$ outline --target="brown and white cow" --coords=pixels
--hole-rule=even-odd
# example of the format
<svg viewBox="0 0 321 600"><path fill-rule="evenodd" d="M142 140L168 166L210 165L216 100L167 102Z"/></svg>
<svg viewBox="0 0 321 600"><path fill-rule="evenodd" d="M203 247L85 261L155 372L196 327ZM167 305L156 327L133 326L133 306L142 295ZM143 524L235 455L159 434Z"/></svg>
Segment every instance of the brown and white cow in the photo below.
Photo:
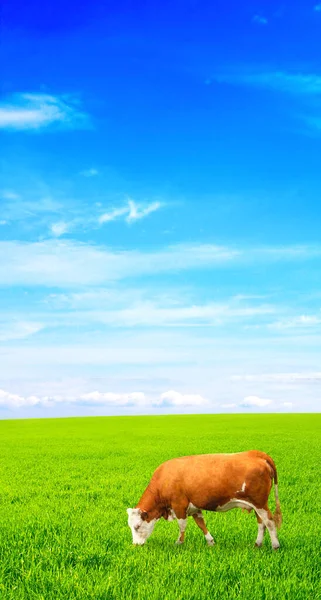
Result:
<svg viewBox="0 0 321 600"><path fill-rule="evenodd" d="M279 548L276 528L281 526L282 518L278 494L277 471L273 458L262 452L253 450L231 454L210 454L189 456L172 459L162 464L157 468L136 507L127 509L129 525L131 529L134 544L143 545L152 532L156 522L162 517L168 520L177 519L180 533L177 543L182 545L187 524L187 517L191 516L203 532L208 545L214 545L214 541L205 524L201 509L212 511L227 511L233 508L242 508L248 511L254 510L258 523L258 533L255 545L260 547L263 541L264 531L268 529L273 549ZM274 479L276 509L273 516L268 506L268 499L272 484Z"/></svg>

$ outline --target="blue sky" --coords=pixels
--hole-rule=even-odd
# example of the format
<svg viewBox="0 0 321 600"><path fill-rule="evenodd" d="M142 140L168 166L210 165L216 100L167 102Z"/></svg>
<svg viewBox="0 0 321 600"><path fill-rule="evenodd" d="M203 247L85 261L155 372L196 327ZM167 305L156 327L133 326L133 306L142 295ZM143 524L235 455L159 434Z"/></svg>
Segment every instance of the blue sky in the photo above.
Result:
<svg viewBox="0 0 321 600"><path fill-rule="evenodd" d="M254 412L320 411L321 372L321 187L320 172L321 150L321 3L250 1L239 3L189 1L80 3L74 6L58 1L24 3L6 0L2 13L0 125L1 158L0 185L0 418L84 415L201 412Z"/></svg>

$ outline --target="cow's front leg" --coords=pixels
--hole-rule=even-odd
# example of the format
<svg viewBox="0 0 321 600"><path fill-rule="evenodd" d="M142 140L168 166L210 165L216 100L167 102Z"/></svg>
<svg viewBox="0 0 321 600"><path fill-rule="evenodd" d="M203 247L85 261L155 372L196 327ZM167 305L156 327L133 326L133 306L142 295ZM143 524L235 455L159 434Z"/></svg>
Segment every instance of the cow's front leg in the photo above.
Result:
<svg viewBox="0 0 321 600"><path fill-rule="evenodd" d="M177 519L180 533L178 538L176 542L177 545L181 544L184 542L185 532L187 524L187 517L185 518Z"/></svg>
<svg viewBox="0 0 321 600"><path fill-rule="evenodd" d="M192 515L195 522L198 526L203 532L208 545L212 547L215 543L213 538L206 526L203 516L202 511L198 511L198 512Z"/></svg>
<svg viewBox="0 0 321 600"><path fill-rule="evenodd" d="M172 507L176 516L179 527L179 536L176 542L178 545L183 543L184 542L185 532L187 524L187 506L174 506Z"/></svg>

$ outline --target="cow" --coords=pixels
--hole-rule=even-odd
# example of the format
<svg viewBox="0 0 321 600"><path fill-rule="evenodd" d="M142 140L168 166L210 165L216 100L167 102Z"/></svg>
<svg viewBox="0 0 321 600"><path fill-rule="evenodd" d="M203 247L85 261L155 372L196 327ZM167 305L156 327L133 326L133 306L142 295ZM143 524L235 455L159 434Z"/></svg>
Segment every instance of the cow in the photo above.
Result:
<svg viewBox="0 0 321 600"><path fill-rule="evenodd" d="M157 521L161 518L170 521L177 519L179 530L178 545L183 543L188 516L192 516L195 522L202 531L209 546L214 546L214 540L207 528L204 520L202 510L224 512L234 508L242 508L248 511L254 510L258 524L258 531L255 546L262 547L264 531L267 527L270 537L273 550L280 548L276 530L281 526L282 516L278 494L278 483L276 466L272 458L264 452L252 450L250 451L226 454L210 454L186 456L172 459L161 464L155 471L148 485L135 508L127 508L128 524L131 530L133 545L143 545L151 534ZM268 506L268 499L272 484L274 479L274 486L276 509L273 515Z"/></svg>

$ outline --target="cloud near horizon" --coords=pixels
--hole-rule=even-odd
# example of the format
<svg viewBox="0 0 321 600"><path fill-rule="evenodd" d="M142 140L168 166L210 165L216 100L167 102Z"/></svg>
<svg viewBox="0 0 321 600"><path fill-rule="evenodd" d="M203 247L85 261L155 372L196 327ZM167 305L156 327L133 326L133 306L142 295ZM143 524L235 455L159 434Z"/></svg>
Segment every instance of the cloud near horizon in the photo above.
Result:
<svg viewBox="0 0 321 600"><path fill-rule="evenodd" d="M258 408L262 408L267 406L271 404L273 400L267 399L266 399L256 396L248 396L244 398L244 399L240 404L240 406L247 408L257 407Z"/></svg>
<svg viewBox="0 0 321 600"><path fill-rule="evenodd" d="M293 402L275 401L257 396L246 396L242 401L218 403L200 394L180 392L172 389L157 395L151 396L142 391L122 393L93 391L76 395L59 393L44 395L23 395L10 392L4 389L0 389L0 408L12 410L35 407L48 409L60 406L96 407L115 409L120 408L137 409L149 415L151 410L156 415L158 410L167 409L193 409L208 412L218 413L225 409L234 411L247 409L260 410L267 409L273 406L276 411L293 408Z"/></svg>
<svg viewBox="0 0 321 600"><path fill-rule="evenodd" d="M285 384L292 383L305 383L309 382L314 383L321 383L321 372L298 372L296 373L274 373L246 375L237 375L231 377L232 381L262 382L273 382Z"/></svg>
<svg viewBox="0 0 321 600"><path fill-rule="evenodd" d="M185 394L172 390L162 393L158 398L150 399L142 392L123 393L103 392L95 391L82 394L76 396L57 394L41 396L34 395L24 396L16 394L0 389L0 407L4 407L12 409L27 407L37 406L50 408L58 404L64 404L94 406L117 407L136 407L136 408L176 406L187 407L213 406L208 400L197 394Z"/></svg>

